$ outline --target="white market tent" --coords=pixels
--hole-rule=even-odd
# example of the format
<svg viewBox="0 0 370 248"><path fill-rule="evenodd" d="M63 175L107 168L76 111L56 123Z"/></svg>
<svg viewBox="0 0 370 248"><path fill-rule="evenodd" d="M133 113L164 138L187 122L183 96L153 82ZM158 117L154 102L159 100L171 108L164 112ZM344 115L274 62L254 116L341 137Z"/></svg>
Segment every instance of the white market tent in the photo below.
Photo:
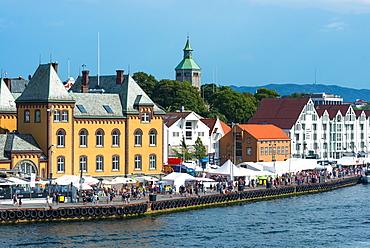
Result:
<svg viewBox="0 0 370 248"><path fill-rule="evenodd" d="M137 182L135 179L122 177L118 177L114 178L111 182L110 180L109 184L133 184Z"/></svg>
<svg viewBox="0 0 370 248"><path fill-rule="evenodd" d="M174 186L176 187L176 191L179 192L179 190L180 186L185 185L185 181L188 179L191 180L195 180L196 178L186 173L183 173L173 172L162 179L162 181L166 181L169 185Z"/></svg>
<svg viewBox="0 0 370 248"><path fill-rule="evenodd" d="M145 182L147 181L154 182L158 181L158 179L154 177L144 176L140 176L142 177L136 177L135 180L139 182Z"/></svg>

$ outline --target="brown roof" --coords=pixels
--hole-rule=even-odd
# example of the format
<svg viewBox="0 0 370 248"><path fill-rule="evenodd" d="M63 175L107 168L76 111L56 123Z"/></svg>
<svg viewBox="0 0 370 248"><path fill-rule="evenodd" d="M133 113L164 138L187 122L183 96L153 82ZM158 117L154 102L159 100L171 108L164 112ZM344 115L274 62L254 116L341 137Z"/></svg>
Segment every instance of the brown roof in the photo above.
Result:
<svg viewBox="0 0 370 248"><path fill-rule="evenodd" d="M363 111L364 110L354 110L355 114L358 119L359 115L360 117L361 115ZM366 113L365 112L365 114L366 114Z"/></svg>
<svg viewBox="0 0 370 248"><path fill-rule="evenodd" d="M260 124L262 125L254 124L246 124L242 125L237 125L241 128L246 131L254 137L259 140L290 140L289 136L281 129L273 125L269 124Z"/></svg>
<svg viewBox="0 0 370 248"><path fill-rule="evenodd" d="M366 117L369 117L370 115L370 110L364 110L364 111L366 115Z"/></svg>
<svg viewBox="0 0 370 248"><path fill-rule="evenodd" d="M332 119L337 115L338 111L340 111L342 115L344 115L346 114L348 110L351 105L315 105L315 107L316 111L321 110L327 110L329 114L329 118Z"/></svg>
<svg viewBox="0 0 370 248"><path fill-rule="evenodd" d="M184 112L169 112L164 115L163 120L164 124L168 127L172 126L175 122L182 118L184 118L188 116L188 115L192 113L191 111L188 111Z"/></svg>
<svg viewBox="0 0 370 248"><path fill-rule="evenodd" d="M248 124L273 124L278 127L284 129L291 129L296 122L300 115L304 107L308 102L310 98L263 98L260 103L260 105L255 114L250 120L249 118Z"/></svg>
<svg viewBox="0 0 370 248"><path fill-rule="evenodd" d="M203 119L199 119L208 127L209 127L209 136L211 136L213 130L217 120L216 118L201 118Z"/></svg>

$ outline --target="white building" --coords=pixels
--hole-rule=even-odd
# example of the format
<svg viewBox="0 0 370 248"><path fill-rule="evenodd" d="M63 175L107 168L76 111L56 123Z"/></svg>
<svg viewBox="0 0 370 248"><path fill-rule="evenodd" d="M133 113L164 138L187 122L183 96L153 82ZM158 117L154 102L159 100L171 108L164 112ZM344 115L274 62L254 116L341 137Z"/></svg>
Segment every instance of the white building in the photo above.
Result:
<svg viewBox="0 0 370 248"><path fill-rule="evenodd" d="M206 148L208 154L213 154L216 161L219 157L219 147L218 143L219 139L225 135L230 129L228 126L217 118L213 119L207 118L203 118L194 112L181 110L183 111L166 113L163 119L164 123L164 162L166 163L168 157L176 157L176 153L172 150L176 150L180 151L182 140L184 140L186 146L192 151L192 147L197 139L199 137Z"/></svg>
<svg viewBox="0 0 370 248"><path fill-rule="evenodd" d="M283 129L289 136L292 140L291 147L291 157L334 159L339 159L344 155L350 153L368 153L370 128L369 127L369 119L370 111L354 111L351 105L314 105L312 98L267 98L262 100L258 109L254 117L249 120L248 124L273 124Z"/></svg>

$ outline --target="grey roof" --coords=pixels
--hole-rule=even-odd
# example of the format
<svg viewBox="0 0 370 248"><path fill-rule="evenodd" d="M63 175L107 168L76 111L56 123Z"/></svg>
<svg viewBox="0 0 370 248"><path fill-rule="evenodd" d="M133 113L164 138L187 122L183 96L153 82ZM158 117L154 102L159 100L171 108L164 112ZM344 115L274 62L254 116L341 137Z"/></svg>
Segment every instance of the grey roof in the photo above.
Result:
<svg viewBox="0 0 370 248"><path fill-rule="evenodd" d="M51 64L38 65L39 66L35 73L32 77L28 85L20 97L18 97L16 101L27 101L25 102L32 101L47 101L45 102L54 101L73 101L72 97L68 93L59 77Z"/></svg>
<svg viewBox="0 0 370 248"><path fill-rule="evenodd" d="M113 117L118 117L122 118L123 117L121 104L120 99L118 94L109 94L87 93L70 93L75 100L76 101L74 111L74 116L99 117L109 118L110 117L115 118ZM79 109L77 105L82 105L86 111L86 113L82 113ZM104 107L104 105L109 106L113 113L108 113Z"/></svg>
<svg viewBox="0 0 370 248"><path fill-rule="evenodd" d="M10 83L11 81L10 89L12 93L22 93L25 89L27 86L29 82L29 80L21 79L21 78L19 79L11 79Z"/></svg>
<svg viewBox="0 0 370 248"><path fill-rule="evenodd" d="M0 81L0 112L5 112L16 113L16 109L15 100L13 96L3 80L2 78Z"/></svg>
<svg viewBox="0 0 370 248"><path fill-rule="evenodd" d="M15 151L28 153L26 152L42 152L42 151L32 136L33 135L27 134L16 134L11 133L7 134L0 134L0 160L8 160L9 158L7 154L7 152L13 152ZM42 155L42 159L46 156Z"/></svg>
<svg viewBox="0 0 370 248"><path fill-rule="evenodd" d="M105 93L114 93L119 94L121 100L122 108L122 113L138 113L137 106L144 105L154 106L153 107L155 113L166 113L156 105L134 80L130 75L124 75L124 80L122 84L116 84L116 75L110 75L108 76L100 76L99 85L98 84L97 76L89 76L89 81L88 83L89 89L104 89ZM74 92L81 92L82 77L80 75L70 90ZM88 94L94 94L93 92Z"/></svg>

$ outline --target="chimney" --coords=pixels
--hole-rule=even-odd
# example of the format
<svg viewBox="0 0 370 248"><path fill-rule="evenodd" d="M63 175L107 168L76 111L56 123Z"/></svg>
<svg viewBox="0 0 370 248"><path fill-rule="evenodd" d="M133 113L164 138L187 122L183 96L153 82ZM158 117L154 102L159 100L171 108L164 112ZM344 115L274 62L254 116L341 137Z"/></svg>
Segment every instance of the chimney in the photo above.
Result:
<svg viewBox="0 0 370 248"><path fill-rule="evenodd" d="M89 88L88 84L89 80L89 71L82 71L82 79L81 92L84 93L88 93Z"/></svg>
<svg viewBox="0 0 370 248"><path fill-rule="evenodd" d="M124 70L116 70L116 85L122 84L124 80Z"/></svg>
<svg viewBox="0 0 370 248"><path fill-rule="evenodd" d="M82 85L88 85L89 79L89 71L82 71Z"/></svg>
<svg viewBox="0 0 370 248"><path fill-rule="evenodd" d="M50 64L52 65L52 66L56 72L57 74L58 72L58 63L56 62Z"/></svg>
<svg viewBox="0 0 370 248"><path fill-rule="evenodd" d="M9 78L4 78L4 81L7 86L10 91L11 89L11 79Z"/></svg>

